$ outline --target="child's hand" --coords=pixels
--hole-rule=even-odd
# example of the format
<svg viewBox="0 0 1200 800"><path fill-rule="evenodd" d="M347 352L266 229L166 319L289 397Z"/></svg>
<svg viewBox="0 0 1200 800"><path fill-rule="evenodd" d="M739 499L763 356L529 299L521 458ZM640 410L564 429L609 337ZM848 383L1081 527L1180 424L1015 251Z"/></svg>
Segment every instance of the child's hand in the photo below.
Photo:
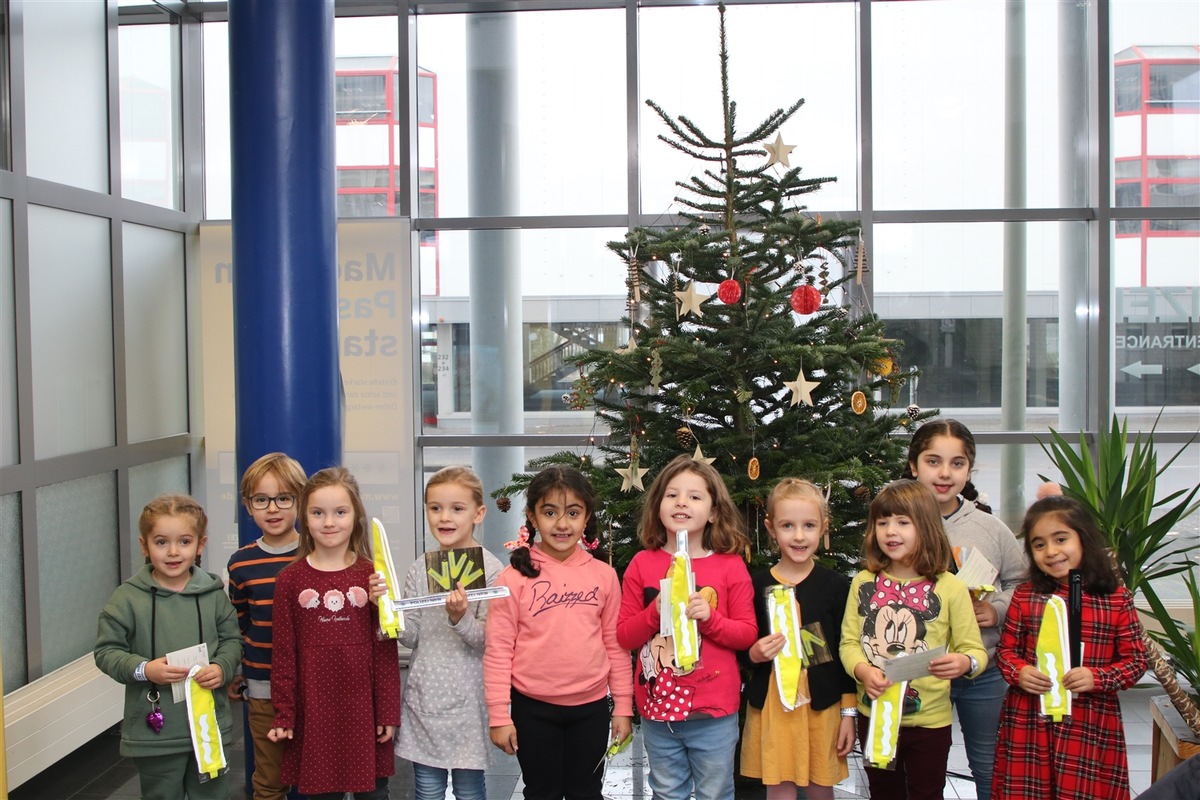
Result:
<svg viewBox="0 0 1200 800"><path fill-rule="evenodd" d="M451 625L457 625L465 615L468 607L468 602L466 592L461 581L457 582L454 590L450 592L446 599L445 605L449 621Z"/></svg>
<svg viewBox="0 0 1200 800"><path fill-rule="evenodd" d="M226 694L229 699L235 701L241 701L245 699L243 692L245 685L245 678L241 675L236 675L226 687Z"/></svg>
<svg viewBox="0 0 1200 800"><path fill-rule="evenodd" d="M1048 676L1041 672L1031 665L1027 665L1021 669L1018 675L1018 687L1031 694L1042 694L1050 690L1052 686L1052 681Z"/></svg>
<svg viewBox="0 0 1200 800"><path fill-rule="evenodd" d="M700 592L693 592L690 596L685 610L686 616L690 619L698 621L704 621L710 619L712 608L707 599Z"/></svg>
<svg viewBox="0 0 1200 800"><path fill-rule="evenodd" d="M786 643L786 637L781 633L773 633L761 638L754 643L748 651L749 658L754 663L765 663L771 661L783 648Z"/></svg>
<svg viewBox="0 0 1200 800"><path fill-rule="evenodd" d="M147 680L153 683L162 684L175 683L186 679L191 668L187 667L173 666L167 664L165 656L148 662L145 671Z"/></svg>
<svg viewBox="0 0 1200 800"><path fill-rule="evenodd" d="M869 698L873 700L877 699L891 684L882 670L869 663L859 663L854 670L854 676L863 686Z"/></svg>
<svg viewBox="0 0 1200 800"><path fill-rule="evenodd" d="M373 572L369 580L369 596L372 602L377 604L379 599L385 594L387 586L386 580L384 576L381 572Z"/></svg>
<svg viewBox="0 0 1200 800"><path fill-rule="evenodd" d="M976 620L980 628L987 628L996 627L998 623L998 613L995 608L991 603L984 600L972 599L973 607Z"/></svg>
<svg viewBox="0 0 1200 800"><path fill-rule="evenodd" d="M622 742L632 734L632 718L624 716L613 716L611 725L612 737L611 742Z"/></svg>
<svg viewBox="0 0 1200 800"><path fill-rule="evenodd" d="M517 744L517 733L514 725L508 725L491 727L489 732L492 743L497 747L509 755L515 755L518 749Z"/></svg>
<svg viewBox="0 0 1200 800"><path fill-rule="evenodd" d="M213 663L201 668L196 674L194 679L201 688L212 690L218 689L224 682L223 671L219 664Z"/></svg>
<svg viewBox="0 0 1200 800"><path fill-rule="evenodd" d="M971 662L967 655L960 653L947 653L929 662L929 670L931 675L938 678L949 680L957 679L971 670Z"/></svg>
<svg viewBox="0 0 1200 800"><path fill-rule="evenodd" d="M1094 690L1095 686L1095 679L1094 675L1090 669L1086 667L1076 667L1068 671L1063 678L1063 686L1068 690L1074 692L1089 692Z"/></svg>
<svg viewBox="0 0 1200 800"><path fill-rule="evenodd" d="M856 734L856 717L842 717L840 721L836 742L837 754L840 757L844 757L853 751L857 739Z"/></svg>
<svg viewBox="0 0 1200 800"><path fill-rule="evenodd" d="M278 742L293 739L293 730L289 728L280 728L276 727L269 730L267 735L271 742Z"/></svg>
<svg viewBox="0 0 1200 800"><path fill-rule="evenodd" d="M395 726L391 725L385 725L383 726L376 726L377 738L377 743L385 743L391 740L395 730Z"/></svg>

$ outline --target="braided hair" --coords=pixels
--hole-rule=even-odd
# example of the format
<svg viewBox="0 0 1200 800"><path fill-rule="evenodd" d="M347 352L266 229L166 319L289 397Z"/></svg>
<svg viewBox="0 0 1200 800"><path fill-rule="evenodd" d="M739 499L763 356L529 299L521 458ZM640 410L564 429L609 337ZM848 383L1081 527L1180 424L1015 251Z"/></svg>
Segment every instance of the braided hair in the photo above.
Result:
<svg viewBox="0 0 1200 800"><path fill-rule="evenodd" d="M905 467L901 477L905 479L917 479L913 468L922 453L927 449L934 438L941 436L957 439L961 443L968 460L970 469L974 469L976 457L976 444L972 433L964 424L954 419L942 419L924 423L914 433L909 445ZM992 514L992 508L979 499L979 491L968 477L961 493L964 499L971 501L982 511Z"/></svg>
<svg viewBox="0 0 1200 800"><path fill-rule="evenodd" d="M537 506L547 495L557 492L570 493L583 503L587 514L587 520L583 533L583 539L589 550L594 550L598 537L595 513L596 493L587 477L577 468L556 464L544 468L532 478L526 490L526 516L529 535L527 547L518 547L510 554L510 564L525 577L537 577L541 572L533 561L530 551L538 534L534 520Z"/></svg>

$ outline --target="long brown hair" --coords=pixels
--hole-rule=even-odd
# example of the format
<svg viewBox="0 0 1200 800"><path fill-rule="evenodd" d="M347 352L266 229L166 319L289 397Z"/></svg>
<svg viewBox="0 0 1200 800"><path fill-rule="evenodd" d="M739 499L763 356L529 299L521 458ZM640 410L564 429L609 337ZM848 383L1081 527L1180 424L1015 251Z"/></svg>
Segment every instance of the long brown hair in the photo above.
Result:
<svg viewBox="0 0 1200 800"><path fill-rule="evenodd" d="M938 575L948 570L952 555L951 546L946 534L936 498L930 489L916 480L900 479L889 484L880 491L870 506L869 519L862 549L866 569L875 573L885 570L893 562L879 547L875 531L878 519L900 515L911 518L918 535L909 566L919 574L930 580L936 580Z"/></svg>
<svg viewBox="0 0 1200 800"><path fill-rule="evenodd" d="M368 561L372 560L368 530L369 523L356 479L345 467L338 466L320 470L308 479L302 491L299 504L299 542L297 550L296 560L302 559L313 552L315 548L314 538L308 527L307 506L312 493L323 488L339 486L345 489L349 497L355 516L355 523L347 548L358 557Z"/></svg>
<svg viewBox="0 0 1200 800"><path fill-rule="evenodd" d="M1118 585L1118 576L1110 559L1107 543L1090 512L1076 500L1062 496L1051 496L1037 501L1027 510L1021 528L1021 536L1030 566L1030 577L1034 590L1043 593L1052 593L1060 586L1057 580L1039 569L1033 557L1030 533L1039 520L1046 516L1053 516L1065 527L1074 531L1080 539L1081 557L1079 568L1085 590L1092 594L1107 595L1115 591Z"/></svg>
<svg viewBox="0 0 1200 800"><path fill-rule="evenodd" d="M676 477L685 472L691 472L703 478L712 501L713 522L707 525L702 536L702 546L707 550L717 553L743 554L749 546L749 539L745 531L745 523L734 503L722 477L711 465L696 460L685 454L675 458L657 475L646 496L639 525L639 536L642 546L649 550L663 548L668 542L668 534L660 519L660 509L668 484Z"/></svg>

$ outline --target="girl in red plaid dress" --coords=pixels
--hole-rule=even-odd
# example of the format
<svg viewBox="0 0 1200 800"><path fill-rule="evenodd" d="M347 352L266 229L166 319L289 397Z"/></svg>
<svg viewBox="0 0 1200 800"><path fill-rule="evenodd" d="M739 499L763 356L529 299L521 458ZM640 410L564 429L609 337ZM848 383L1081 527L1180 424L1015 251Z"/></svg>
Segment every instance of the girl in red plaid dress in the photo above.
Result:
<svg viewBox="0 0 1200 800"><path fill-rule="evenodd" d="M1126 750L1117 692L1132 686L1147 669L1145 651L1131 593L1117 580L1102 537L1089 513L1076 501L1059 496L1041 499L1028 509L1021 531L1032 564L1030 581L1016 588L997 650L998 665L1010 687L1002 711L992 789L993 800L1093 800L1097 798L1127 800L1130 796ZM1036 669L1036 642L1049 595L1068 597L1068 577L1071 569L1079 570L1083 580L1082 626L1083 664L1065 673L1062 686L1073 692L1071 713L1060 722L1053 722L1039 713L1039 696L1051 688L1050 678Z"/></svg>

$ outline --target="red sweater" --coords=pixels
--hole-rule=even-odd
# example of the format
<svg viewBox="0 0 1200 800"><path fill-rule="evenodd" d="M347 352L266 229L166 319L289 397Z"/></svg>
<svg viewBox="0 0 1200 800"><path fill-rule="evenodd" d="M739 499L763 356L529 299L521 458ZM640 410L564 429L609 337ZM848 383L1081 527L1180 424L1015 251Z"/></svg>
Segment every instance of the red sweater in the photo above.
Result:
<svg viewBox="0 0 1200 800"><path fill-rule="evenodd" d="M617 644L616 627L620 588L616 573L611 567L580 548L561 563L535 547L530 548L533 562L541 571L537 577L527 578L510 566L501 571L494 584L509 586L512 596L489 601L483 662L485 693L491 727L512 724L509 709L511 687L532 698L557 705L576 706L602 699L611 691L614 701L614 716L632 716L632 675L628 652Z"/></svg>
<svg viewBox="0 0 1200 800"><path fill-rule="evenodd" d="M700 659L693 671L685 675L662 675L673 651L663 649L664 640L659 635L660 620L655 598L672 562L672 554L662 548L637 552L625 573L617 632L618 644L627 649L638 650L636 692L639 710L644 718L667 721L672 715L664 712L662 700L668 693L688 697L685 718L696 716L718 717L737 713L740 700L740 676L736 653L750 647L758 638L751 580L745 563L739 555L714 554L691 561L697 588L712 597L708 590L715 592L715 605L709 618L698 623L700 638Z"/></svg>

